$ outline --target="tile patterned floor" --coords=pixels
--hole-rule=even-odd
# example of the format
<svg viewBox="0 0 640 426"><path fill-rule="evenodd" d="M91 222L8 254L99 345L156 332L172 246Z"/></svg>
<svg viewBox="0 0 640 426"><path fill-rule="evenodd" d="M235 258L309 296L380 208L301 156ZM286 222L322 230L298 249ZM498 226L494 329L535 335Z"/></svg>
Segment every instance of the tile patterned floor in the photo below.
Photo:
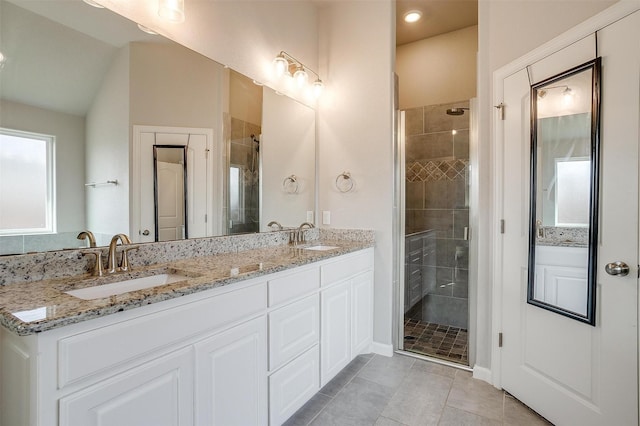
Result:
<svg viewBox="0 0 640 426"><path fill-rule="evenodd" d="M439 358L464 365L468 365L468 341L467 330L433 323L423 322L413 319L406 319L404 327L405 332L404 339L404 350Z"/></svg>
<svg viewBox="0 0 640 426"><path fill-rule="evenodd" d="M435 363L396 354L391 358L377 355L361 355L356 358L285 423L286 426L326 426L330 425L417 426L428 425L451 426L470 425L495 426L543 426L551 424L514 398L486 383L472 378L469 372Z"/></svg>

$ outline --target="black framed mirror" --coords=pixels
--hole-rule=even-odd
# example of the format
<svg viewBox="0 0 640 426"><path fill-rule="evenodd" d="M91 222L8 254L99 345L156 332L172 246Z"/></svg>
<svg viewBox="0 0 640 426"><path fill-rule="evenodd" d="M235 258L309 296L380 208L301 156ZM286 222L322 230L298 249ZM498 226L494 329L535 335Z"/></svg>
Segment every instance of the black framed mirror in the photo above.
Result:
<svg viewBox="0 0 640 426"><path fill-rule="evenodd" d="M531 86L530 228L529 232L528 303L595 326L597 245L598 231L600 86L601 59L597 58Z"/></svg>
<svg viewBox="0 0 640 426"><path fill-rule="evenodd" d="M187 208L188 204L187 177L187 147L178 145L153 145L154 165L154 206L155 228L155 241L169 241L188 238Z"/></svg>

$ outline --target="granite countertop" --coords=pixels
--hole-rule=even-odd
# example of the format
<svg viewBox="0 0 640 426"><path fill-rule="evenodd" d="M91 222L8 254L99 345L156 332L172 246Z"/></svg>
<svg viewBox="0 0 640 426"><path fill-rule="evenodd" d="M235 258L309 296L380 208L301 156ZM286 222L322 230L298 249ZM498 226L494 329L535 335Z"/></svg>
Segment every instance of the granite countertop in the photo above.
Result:
<svg viewBox="0 0 640 426"><path fill-rule="evenodd" d="M132 270L98 278L87 275L17 284L0 287L0 324L17 335L28 335L166 300L285 270L374 246L372 242L337 241L323 240L322 245L336 246L336 249L323 251L307 250L286 245L248 250L238 252L193 258L142 267L133 265ZM93 300L83 300L65 293L66 291L161 273L177 273L190 278L178 282ZM320 245L319 241L307 243L307 246Z"/></svg>

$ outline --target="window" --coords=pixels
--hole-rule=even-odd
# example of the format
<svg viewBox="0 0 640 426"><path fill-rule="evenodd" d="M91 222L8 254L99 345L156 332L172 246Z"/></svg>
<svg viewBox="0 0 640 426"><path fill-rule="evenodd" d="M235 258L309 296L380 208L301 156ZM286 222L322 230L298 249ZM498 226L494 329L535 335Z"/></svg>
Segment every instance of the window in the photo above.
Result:
<svg viewBox="0 0 640 426"><path fill-rule="evenodd" d="M572 158L570 159L556 160L556 183L557 187L556 192L556 226L569 227L589 227L589 221L590 183L591 167L591 160L582 158Z"/></svg>
<svg viewBox="0 0 640 426"><path fill-rule="evenodd" d="M53 168L54 160L54 146L55 138L51 136L0 128L0 234L21 234L50 233L55 232L54 221L54 172Z"/></svg>

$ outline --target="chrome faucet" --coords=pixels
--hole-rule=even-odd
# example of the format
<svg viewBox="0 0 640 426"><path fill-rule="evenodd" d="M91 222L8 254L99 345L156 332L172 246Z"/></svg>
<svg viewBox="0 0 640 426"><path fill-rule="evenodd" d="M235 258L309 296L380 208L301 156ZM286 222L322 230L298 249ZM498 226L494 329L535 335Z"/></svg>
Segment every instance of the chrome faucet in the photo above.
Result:
<svg viewBox="0 0 640 426"><path fill-rule="evenodd" d="M275 225L276 226L279 228L277 230L279 231L283 229L282 225L277 221L272 221L267 224L268 229Z"/></svg>
<svg viewBox="0 0 640 426"><path fill-rule="evenodd" d="M302 231L306 225L309 229L315 228L314 224L307 222L303 222L298 228L299 231Z"/></svg>
<svg viewBox="0 0 640 426"><path fill-rule="evenodd" d="M120 271L126 271L130 270L127 253L130 250L139 248L136 246L123 247L122 260L119 267L116 258L116 248L119 239L123 246L132 244L130 238L125 234L116 234L111 240L108 253L107 273L111 274Z"/></svg>
<svg viewBox="0 0 640 426"><path fill-rule="evenodd" d="M305 242L305 235L303 231L305 227L311 229L316 227L311 223L307 222L303 222L294 232L293 230L293 237L294 245L297 245L298 242Z"/></svg>
<svg viewBox="0 0 640 426"><path fill-rule="evenodd" d="M96 241L94 235L91 231L87 230L81 232L77 235L77 239L81 240L88 239L90 248L95 248L96 246Z"/></svg>

